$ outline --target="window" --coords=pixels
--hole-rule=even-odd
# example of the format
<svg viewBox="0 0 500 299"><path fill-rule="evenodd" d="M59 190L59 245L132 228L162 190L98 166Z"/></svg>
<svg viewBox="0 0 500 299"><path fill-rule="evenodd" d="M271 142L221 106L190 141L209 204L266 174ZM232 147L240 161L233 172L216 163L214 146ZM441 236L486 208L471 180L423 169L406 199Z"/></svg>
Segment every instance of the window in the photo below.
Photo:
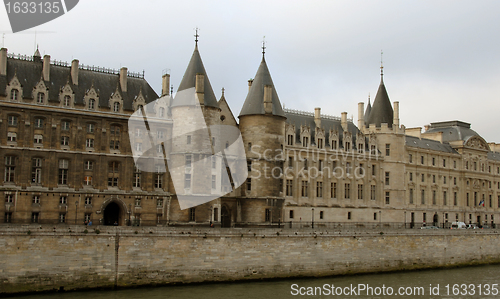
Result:
<svg viewBox="0 0 500 299"><path fill-rule="evenodd" d="M388 192L385 192L385 204L390 204L390 192L386 191Z"/></svg>
<svg viewBox="0 0 500 299"><path fill-rule="evenodd" d="M37 135L34 135L34 144L37 145L42 145L43 141L43 136L39 134L35 134Z"/></svg>
<svg viewBox="0 0 500 299"><path fill-rule="evenodd" d="M85 223L89 223L91 220L91 213L85 213L84 215L84 219Z"/></svg>
<svg viewBox="0 0 500 299"><path fill-rule="evenodd" d="M435 205L437 204L436 192L434 189L432 192L432 204Z"/></svg>
<svg viewBox="0 0 500 299"><path fill-rule="evenodd" d="M5 202L8 203L13 203L14 199L14 195L10 194L6 194L5 197Z"/></svg>
<svg viewBox="0 0 500 299"><path fill-rule="evenodd" d="M211 179L212 177L212 189L216 189L216 175L212 175Z"/></svg>
<svg viewBox="0 0 500 299"><path fill-rule="evenodd" d="M286 196L293 196L293 180L286 180Z"/></svg>
<svg viewBox="0 0 500 299"><path fill-rule="evenodd" d="M40 158L33 158L32 163L32 183L36 184L40 184L41 183L42 167L42 159Z"/></svg>
<svg viewBox="0 0 500 299"><path fill-rule="evenodd" d="M113 107L113 112L120 112L120 103L116 102L114 102Z"/></svg>
<svg viewBox="0 0 500 299"><path fill-rule="evenodd" d="M421 204L425 204L425 191L423 188L421 191Z"/></svg>
<svg viewBox="0 0 500 299"><path fill-rule="evenodd" d="M69 146L69 136L61 136L61 145L64 146Z"/></svg>
<svg viewBox="0 0 500 299"><path fill-rule="evenodd" d="M63 102L63 106L65 107L69 107L70 105L71 97L69 95L65 95L67 96L64 96Z"/></svg>
<svg viewBox="0 0 500 299"><path fill-rule="evenodd" d="M61 124L61 130L66 131L70 130L70 122L68 121L62 121Z"/></svg>
<svg viewBox="0 0 500 299"><path fill-rule="evenodd" d="M265 222L270 222L271 220L271 213L270 209L266 209L265 212Z"/></svg>
<svg viewBox="0 0 500 299"><path fill-rule="evenodd" d="M95 108L95 99L89 99L88 105L88 109L90 110L94 110Z"/></svg>
<svg viewBox="0 0 500 299"><path fill-rule="evenodd" d="M157 207L162 207L163 205L163 199L159 198L157 200Z"/></svg>
<svg viewBox="0 0 500 299"><path fill-rule="evenodd" d="M376 174L376 165L372 165L372 176L375 176Z"/></svg>
<svg viewBox="0 0 500 299"><path fill-rule="evenodd" d="M470 193L466 193L466 205L469 206L470 206Z"/></svg>
<svg viewBox="0 0 500 299"><path fill-rule="evenodd" d="M324 148L323 147L323 140L322 138L318 138L317 141L317 147L320 149Z"/></svg>
<svg viewBox="0 0 500 299"><path fill-rule="evenodd" d="M409 163L413 163L413 158L412 154L409 154Z"/></svg>
<svg viewBox="0 0 500 299"><path fill-rule="evenodd" d="M191 144L191 135L187 135L187 144Z"/></svg>
<svg viewBox="0 0 500 299"><path fill-rule="evenodd" d="M443 167L446 167L446 159L443 159Z"/></svg>
<svg viewBox="0 0 500 299"><path fill-rule="evenodd" d="M423 166L424 162L424 156L421 156L421 163Z"/></svg>
<svg viewBox="0 0 500 299"><path fill-rule="evenodd" d="M433 183L436 183L436 176L434 175L432 176L433 180Z"/></svg>
<svg viewBox="0 0 500 299"><path fill-rule="evenodd" d="M363 153L364 147L362 143L359 143L357 149L358 149L358 153Z"/></svg>
<svg viewBox="0 0 500 299"><path fill-rule="evenodd" d="M345 185L345 199L350 199L350 185L351 184L347 183Z"/></svg>
<svg viewBox="0 0 500 299"><path fill-rule="evenodd" d="M321 198L323 197L323 182L317 182L316 191L316 197Z"/></svg>
<svg viewBox="0 0 500 299"><path fill-rule="evenodd" d="M64 159L60 159L62 160L59 160L59 184L66 185L68 180L68 173L69 165L69 161Z"/></svg>
<svg viewBox="0 0 500 299"><path fill-rule="evenodd" d="M376 200L376 185L371 185L370 192L370 199L372 200Z"/></svg>
<svg viewBox="0 0 500 299"><path fill-rule="evenodd" d="M92 197L85 197L85 202L84 200L85 204L86 205L91 205L92 203Z"/></svg>
<svg viewBox="0 0 500 299"><path fill-rule="evenodd" d="M94 146L94 139L92 138L87 138L86 141L86 147L89 148L93 148Z"/></svg>
<svg viewBox="0 0 500 299"><path fill-rule="evenodd" d="M385 155L388 156L390 156L390 144L386 144L386 151Z"/></svg>
<svg viewBox="0 0 500 299"><path fill-rule="evenodd" d="M435 166L435 159L436 158L432 157L432 165Z"/></svg>
<svg viewBox="0 0 500 299"><path fill-rule="evenodd" d="M33 223L39 223L39 212L32 212L31 221Z"/></svg>
<svg viewBox="0 0 500 299"><path fill-rule="evenodd" d="M84 186L91 186L92 184L92 176L88 175L87 175L85 176L84 177Z"/></svg>
<svg viewBox="0 0 500 299"><path fill-rule="evenodd" d="M454 159L453 163L453 167L456 168L456 161Z"/></svg>
<svg viewBox="0 0 500 299"><path fill-rule="evenodd" d="M5 217L4 219L5 223L11 223L12 221L12 212L7 212L5 213Z"/></svg>
<svg viewBox="0 0 500 299"><path fill-rule="evenodd" d="M302 181L302 187L301 192L302 190L301 195L303 197L308 197L308 181Z"/></svg>
<svg viewBox="0 0 500 299"><path fill-rule="evenodd" d="M351 174L351 164L350 162L346 162L346 173L347 175Z"/></svg>
<svg viewBox="0 0 500 299"><path fill-rule="evenodd" d="M189 221L193 222L194 220L195 222L195 216L196 216L195 212L195 208L189 208Z"/></svg>
<svg viewBox="0 0 500 299"><path fill-rule="evenodd" d="M290 210L289 213L289 218L292 219L294 218L294 210Z"/></svg>
<svg viewBox="0 0 500 299"><path fill-rule="evenodd" d="M190 169L192 165L192 156L190 155L186 155L185 158L185 165L186 169Z"/></svg>
<svg viewBox="0 0 500 299"><path fill-rule="evenodd" d="M62 223L66 223L66 214L64 213L60 213L59 216L59 222Z"/></svg>
<svg viewBox="0 0 500 299"><path fill-rule="evenodd" d="M18 118L17 116L9 115L8 118L8 126L17 126L18 122Z"/></svg>
<svg viewBox="0 0 500 299"><path fill-rule="evenodd" d="M135 200L135 207L141 207L141 199L140 197L136 197Z"/></svg>
<svg viewBox="0 0 500 299"><path fill-rule="evenodd" d="M409 174L409 180L410 182L413 181L413 174L411 171Z"/></svg>
<svg viewBox="0 0 500 299"><path fill-rule="evenodd" d="M424 182L425 180L425 175L423 174L421 174L421 182Z"/></svg>
<svg viewBox="0 0 500 299"><path fill-rule="evenodd" d="M43 126L44 120L41 118L36 118L35 121L34 126L35 124L35 128L43 128Z"/></svg>
<svg viewBox="0 0 500 299"><path fill-rule="evenodd" d="M16 101L18 100L18 96L19 92L17 89L12 89L11 92L10 97L11 101Z"/></svg>
<svg viewBox="0 0 500 299"><path fill-rule="evenodd" d="M95 131L95 124L91 123L88 123L87 126L87 133L89 133L93 134Z"/></svg>
<svg viewBox="0 0 500 299"><path fill-rule="evenodd" d="M158 132L157 130L157 139L163 139L164 137L164 131L159 130Z"/></svg>
<svg viewBox="0 0 500 299"><path fill-rule="evenodd" d="M363 184L358 184L358 199L363 199Z"/></svg>
<svg viewBox="0 0 500 299"><path fill-rule="evenodd" d="M320 211L320 219L324 219L324 212L322 211Z"/></svg>
<svg viewBox="0 0 500 299"><path fill-rule="evenodd" d="M348 212L347 217L348 220L351 220L351 212Z"/></svg>
<svg viewBox="0 0 500 299"><path fill-rule="evenodd" d="M17 140L17 133L15 132L8 132L7 135L7 141L10 142L16 142Z"/></svg>
<svg viewBox="0 0 500 299"><path fill-rule="evenodd" d="M389 185L390 183L390 174L389 172L385 172L385 185Z"/></svg>
<svg viewBox="0 0 500 299"><path fill-rule="evenodd" d="M34 195L32 201L33 204L40 204L40 195Z"/></svg>
<svg viewBox="0 0 500 299"><path fill-rule="evenodd" d="M455 186L457 183L456 177L453 178L454 184Z"/></svg>
<svg viewBox="0 0 500 299"><path fill-rule="evenodd" d="M185 174L184 187L186 189L190 189L191 187L191 174Z"/></svg>
<svg viewBox="0 0 500 299"><path fill-rule="evenodd" d="M156 171L154 175L155 177L155 188L159 189L162 188L163 188L163 171L162 173L163 167L160 165L158 165L154 168L156 168Z"/></svg>
<svg viewBox="0 0 500 299"><path fill-rule="evenodd" d="M349 142L345 142L345 149L343 150L348 151L350 151L351 147L351 143Z"/></svg>
<svg viewBox="0 0 500 299"><path fill-rule="evenodd" d="M138 152L142 152L142 143L138 142L140 143L135 143L135 150Z"/></svg>
<svg viewBox="0 0 500 299"><path fill-rule="evenodd" d="M132 186L136 188L142 187L141 186L141 172L139 168L136 164L134 167L133 180Z"/></svg>
<svg viewBox="0 0 500 299"><path fill-rule="evenodd" d="M443 184L446 184L447 181L447 177L445 176L443 176Z"/></svg>
<svg viewBox="0 0 500 299"><path fill-rule="evenodd" d="M303 147L307 147L308 145L308 137L304 136L302 140L303 146Z"/></svg>
<svg viewBox="0 0 500 299"><path fill-rule="evenodd" d="M331 198L337 198L337 183L331 183Z"/></svg>
<svg viewBox="0 0 500 299"><path fill-rule="evenodd" d="M445 205L446 207L447 203L447 191L443 191L443 205Z"/></svg>
<svg viewBox="0 0 500 299"><path fill-rule="evenodd" d="M112 125L110 128L110 150L119 150L120 141L120 127L115 125Z"/></svg>
<svg viewBox="0 0 500 299"><path fill-rule="evenodd" d="M308 168L308 163L307 159L304 159L303 162L303 166L304 170L307 170Z"/></svg>
<svg viewBox="0 0 500 299"><path fill-rule="evenodd" d="M118 185L119 174L120 164L119 162L110 162L108 165L108 186L113 187L117 187Z"/></svg>
<svg viewBox="0 0 500 299"><path fill-rule="evenodd" d="M93 161L90 161L88 160L84 162L84 170L88 171L92 171L93 169Z"/></svg>
<svg viewBox="0 0 500 299"><path fill-rule="evenodd" d="M414 191L413 189L409 189L409 204L413 204L414 202Z"/></svg>
<svg viewBox="0 0 500 299"><path fill-rule="evenodd" d="M67 204L67 196L60 196L60 204L65 204L63 205Z"/></svg>
<svg viewBox="0 0 500 299"><path fill-rule="evenodd" d="M159 117L164 117L165 115L165 108L161 107L159 109Z"/></svg>
<svg viewBox="0 0 500 299"><path fill-rule="evenodd" d="M44 102L45 94L40 92L37 95L37 101L35 101L39 104L44 104Z"/></svg>
<svg viewBox="0 0 500 299"><path fill-rule="evenodd" d="M287 136L287 145L292 146L293 146L293 135L289 134Z"/></svg>
<svg viewBox="0 0 500 299"><path fill-rule="evenodd" d="M16 159L14 156L6 156L5 159L5 166L4 181L7 182L14 182L15 175Z"/></svg>

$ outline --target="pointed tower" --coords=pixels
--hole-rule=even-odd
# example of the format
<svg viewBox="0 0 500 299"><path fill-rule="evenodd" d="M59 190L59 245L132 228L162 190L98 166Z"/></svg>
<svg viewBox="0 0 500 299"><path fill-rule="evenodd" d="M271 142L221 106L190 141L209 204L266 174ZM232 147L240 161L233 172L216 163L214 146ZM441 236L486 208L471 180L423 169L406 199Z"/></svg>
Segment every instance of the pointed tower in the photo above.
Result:
<svg viewBox="0 0 500 299"><path fill-rule="evenodd" d="M242 210L241 214L244 222L263 222L270 221L277 222L281 216L281 207L283 203L283 197L280 184L283 161L282 151L284 142L286 117L281 106L278 96L265 59L265 48L264 43L262 61L251 85L239 116L239 126L245 146L250 171L246 187L243 194L244 199L241 205Z"/></svg>
<svg viewBox="0 0 500 299"><path fill-rule="evenodd" d="M386 89L384 84L383 77L383 66L381 66L381 81L375 98L374 103L369 114L368 121L366 124L368 126L375 123L376 127L381 127L381 123L387 123L389 128L392 128L393 122L393 116L394 112Z"/></svg>
<svg viewBox="0 0 500 299"><path fill-rule="evenodd" d="M370 101L370 96L369 94L368 100L367 109L366 107L364 118L365 125L368 126L368 122L370 113L372 109L372 107Z"/></svg>

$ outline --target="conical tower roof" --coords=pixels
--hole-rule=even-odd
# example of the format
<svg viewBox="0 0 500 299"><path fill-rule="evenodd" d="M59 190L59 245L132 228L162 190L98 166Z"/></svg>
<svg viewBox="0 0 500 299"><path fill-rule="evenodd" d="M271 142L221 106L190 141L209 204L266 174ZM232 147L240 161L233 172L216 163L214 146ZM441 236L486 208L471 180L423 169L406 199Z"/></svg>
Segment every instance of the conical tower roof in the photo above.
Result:
<svg viewBox="0 0 500 299"><path fill-rule="evenodd" d="M387 123L390 128L393 124L393 109L387 92L383 80L383 75L382 75L380 84L368 119L367 125L374 124L378 127L380 127L382 123Z"/></svg>
<svg viewBox="0 0 500 299"><path fill-rule="evenodd" d="M217 107L218 109L218 103L214 93L207 74L202 61L198 48L197 43L196 45L190 61L180 84L178 90L178 92L191 88L195 88L196 82L196 75L200 74L204 75L204 106ZM185 101L176 101L175 98L172 104L173 107L177 106L186 105Z"/></svg>
<svg viewBox="0 0 500 299"><path fill-rule="evenodd" d="M246 115L265 115L264 100L264 86L272 86L272 115L282 116L285 117L281 104L279 100L278 95L265 60L264 55L262 60L254 79L242 108L240 112L239 117Z"/></svg>
<svg viewBox="0 0 500 299"><path fill-rule="evenodd" d="M369 96L368 101L367 108L366 108L364 116L364 120L365 124L368 124L369 117L371 112L372 108L370 101L370 97Z"/></svg>

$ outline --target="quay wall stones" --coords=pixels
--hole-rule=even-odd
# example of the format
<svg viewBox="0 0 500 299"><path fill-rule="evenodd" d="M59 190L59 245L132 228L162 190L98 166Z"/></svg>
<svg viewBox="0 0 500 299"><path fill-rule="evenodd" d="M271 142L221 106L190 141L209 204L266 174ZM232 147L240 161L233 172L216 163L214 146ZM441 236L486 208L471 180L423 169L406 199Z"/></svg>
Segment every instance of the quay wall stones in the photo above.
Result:
<svg viewBox="0 0 500 299"><path fill-rule="evenodd" d="M458 266L500 262L500 234L495 230L358 230L344 231L277 229L218 229L143 227L98 227L99 234L94 227L86 232L84 226L32 226L0 227L0 294L95 288L114 288L165 284L313 276L344 275L349 274Z"/></svg>

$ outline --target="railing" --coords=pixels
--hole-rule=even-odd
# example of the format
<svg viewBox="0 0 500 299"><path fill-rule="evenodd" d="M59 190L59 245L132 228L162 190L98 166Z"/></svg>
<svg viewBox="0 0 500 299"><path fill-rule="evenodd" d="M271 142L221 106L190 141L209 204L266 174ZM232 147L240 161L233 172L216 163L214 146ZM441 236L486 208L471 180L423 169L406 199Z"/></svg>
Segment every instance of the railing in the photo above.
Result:
<svg viewBox="0 0 500 299"><path fill-rule="evenodd" d="M286 108L282 108L285 113L290 113L307 116L311 116L313 117L316 115L312 112L310 112L293 109ZM322 114L321 113L321 118L334 120L338 121L341 121L341 117ZM352 123L353 122L353 118L347 118L347 121Z"/></svg>
<svg viewBox="0 0 500 299"><path fill-rule="evenodd" d="M26 55L10 53L7 53L7 57L9 58L28 61L33 61L33 56L31 55Z"/></svg>

